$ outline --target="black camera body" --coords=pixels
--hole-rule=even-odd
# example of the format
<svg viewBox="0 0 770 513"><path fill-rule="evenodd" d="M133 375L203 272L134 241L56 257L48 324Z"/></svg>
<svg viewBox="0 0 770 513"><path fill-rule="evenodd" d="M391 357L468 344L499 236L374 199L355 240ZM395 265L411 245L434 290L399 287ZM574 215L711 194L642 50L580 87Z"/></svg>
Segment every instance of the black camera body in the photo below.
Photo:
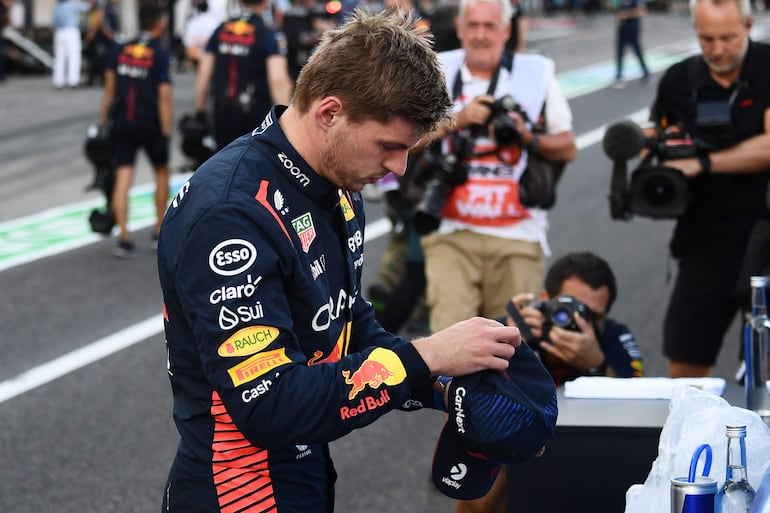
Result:
<svg viewBox="0 0 770 513"><path fill-rule="evenodd" d="M179 120L178 127L181 134L181 149L183 154L191 160L188 167L194 172L197 168L217 151L217 146L212 135L212 131L205 115L185 113Z"/></svg>
<svg viewBox="0 0 770 513"><path fill-rule="evenodd" d="M491 112L484 127L480 125L472 127L469 137L454 133L451 142L452 151L448 154L441 154L439 142L426 149L414 168L414 182L425 184L423 197L416 207L413 222L416 231L422 235L435 231L440 223L444 207L454 187L466 183L468 176L468 170L465 161L467 153L472 149L473 140L486 132L491 126L497 147L504 148L521 144L522 139L515 122L509 115L510 112L518 112L526 121L528 117L511 95L506 95L489 104Z"/></svg>
<svg viewBox="0 0 770 513"><path fill-rule="evenodd" d="M603 143L605 152L613 161L613 171L609 196L611 218L618 220L628 220L634 215L656 219L668 219L678 217L684 213L691 201L692 195L687 177L678 169L664 165L663 161L687 158L696 158L706 150L699 142L688 134L677 129L665 130L656 126L656 136L646 139L641 129L635 123L627 120L609 127L605 134ZM647 152L638 166L631 174L629 184L627 177L627 160L636 157L644 148Z"/></svg>
<svg viewBox="0 0 770 513"><path fill-rule="evenodd" d="M486 124L491 125L497 146L505 148L517 145L521 146L522 140L521 135L514 120L510 118L509 113L516 112L520 114L526 122L527 116L511 95L505 95L490 104L491 113Z"/></svg>
<svg viewBox="0 0 770 513"><path fill-rule="evenodd" d="M571 296L567 295L562 295L547 301L536 302L532 306L540 310L544 317L544 322L542 330L542 340L550 342L550 331L552 327L557 326L569 331L580 332L580 329L575 320L575 313L579 314L583 319L590 320L586 305Z"/></svg>
<svg viewBox="0 0 770 513"><path fill-rule="evenodd" d="M435 231L438 227L442 218L443 209L454 187L467 182L468 172L465 157L473 142L467 138L456 134L452 140L452 152L448 154L441 154L440 149L440 141L425 150L415 167L414 181L425 183L424 194L415 208L413 219L414 228L419 234L424 235Z"/></svg>
<svg viewBox="0 0 770 513"><path fill-rule="evenodd" d="M609 127L605 133L603 144L605 153L613 162L613 171L610 195L610 210L612 219L628 220L634 215L656 219L677 218L684 213L692 200L689 179L678 169L663 165L664 161L705 156L706 152L726 148L735 143L735 135L731 117L731 101L696 101L695 135L689 133L680 126L666 126L656 125L653 138L646 138L640 127L628 119ZM637 156L644 148L648 151L639 165L631 174L630 185L626 185L626 161Z"/></svg>

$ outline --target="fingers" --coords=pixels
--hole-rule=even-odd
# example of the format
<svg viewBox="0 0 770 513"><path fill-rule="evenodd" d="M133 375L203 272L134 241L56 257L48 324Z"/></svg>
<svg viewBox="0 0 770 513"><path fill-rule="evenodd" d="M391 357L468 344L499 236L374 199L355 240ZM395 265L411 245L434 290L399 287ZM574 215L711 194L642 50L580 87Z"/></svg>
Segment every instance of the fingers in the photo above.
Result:
<svg viewBox="0 0 770 513"><path fill-rule="evenodd" d="M527 305L533 301L535 296L533 293L520 293L513 296L511 300L519 309Z"/></svg>

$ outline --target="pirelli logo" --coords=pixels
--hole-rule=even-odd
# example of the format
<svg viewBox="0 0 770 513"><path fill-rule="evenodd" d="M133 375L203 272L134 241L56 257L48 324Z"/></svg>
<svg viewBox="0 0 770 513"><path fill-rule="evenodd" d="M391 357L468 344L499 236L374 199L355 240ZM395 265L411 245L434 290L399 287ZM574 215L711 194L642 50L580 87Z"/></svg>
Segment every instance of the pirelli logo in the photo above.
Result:
<svg viewBox="0 0 770 513"><path fill-rule="evenodd" d="M285 354L285 348L281 348L273 351L262 352L255 355L227 370L235 387L251 381L271 370L278 367L292 362Z"/></svg>

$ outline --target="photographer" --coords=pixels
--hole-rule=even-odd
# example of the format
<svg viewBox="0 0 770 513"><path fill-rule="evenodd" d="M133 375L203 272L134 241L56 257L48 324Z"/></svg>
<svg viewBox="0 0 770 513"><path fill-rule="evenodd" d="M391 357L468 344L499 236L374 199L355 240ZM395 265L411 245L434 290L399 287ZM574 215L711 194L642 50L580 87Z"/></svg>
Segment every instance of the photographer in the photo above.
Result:
<svg viewBox="0 0 770 513"><path fill-rule="evenodd" d="M565 382L584 375L603 375L617 377L641 377L643 370L641 352L633 336L627 327L606 317L617 296L616 282L613 272L605 260L589 252L567 254L553 263L546 275L539 302L533 303L534 293L516 294L511 300L533 337L526 342L536 350L559 387ZM517 325L509 312L506 324Z"/></svg>
<svg viewBox="0 0 770 513"><path fill-rule="evenodd" d="M723 338L740 306L735 296L736 282L750 232L757 221L768 216L765 197L770 169L770 71L766 64L770 59L770 46L749 40L752 21L749 0L691 0L690 5L696 34L702 53L672 66L662 77L651 111L651 119L663 128L676 126L693 137L702 149L696 157L666 161L665 165L681 170L688 179L692 200L677 221L670 247L672 255L678 262L678 272L664 322L664 353L669 360L669 374L673 377L707 377L719 353Z"/></svg>
<svg viewBox="0 0 770 513"><path fill-rule="evenodd" d="M577 153L571 128L571 111L555 80L553 62L541 56L519 53L505 59L505 45L510 33L511 6L509 0L461 0L456 31L463 48L440 53L439 57L454 100L455 121L442 127L431 138L435 142L425 153L434 155L439 144L441 157L434 157L440 175L467 174L465 182L447 177L441 187L426 187L425 199L431 200L429 213L418 204L415 222L418 227L419 215L428 214L436 218L437 231L423 238L431 331L436 331L470 315L501 317L511 293L535 289L540 285L545 267L547 217L544 209L524 207L520 194L520 179L528 165L529 155L536 154L551 160L569 162ZM539 124L543 114L543 133L536 132L533 124ZM507 96L516 104L512 107L500 100ZM511 140L501 141L499 135L504 132ZM442 199L435 190L446 191Z"/></svg>
<svg viewBox="0 0 770 513"><path fill-rule="evenodd" d="M627 378L643 376L643 364L641 352L634 337L627 327L607 317L617 295L616 281L613 272L605 260L590 252L578 252L564 255L553 263L546 274L539 302L532 303L535 297L532 293L517 293L511 300L514 311L509 310L505 324L519 327L527 344L536 351L557 385L584 375L603 375ZM458 502L456 513L508 512L506 468L502 467L495 483L487 495L479 500ZM513 317L519 317L518 323Z"/></svg>

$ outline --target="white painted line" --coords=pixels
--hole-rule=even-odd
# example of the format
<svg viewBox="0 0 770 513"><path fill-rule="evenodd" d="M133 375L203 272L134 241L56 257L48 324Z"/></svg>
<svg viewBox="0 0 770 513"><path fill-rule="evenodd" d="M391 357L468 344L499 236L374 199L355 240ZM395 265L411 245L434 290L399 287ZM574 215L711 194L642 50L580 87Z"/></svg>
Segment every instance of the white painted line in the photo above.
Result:
<svg viewBox="0 0 770 513"><path fill-rule="evenodd" d="M73 351L48 362L28 370L8 380L0 382L0 404L15 397L97 361L103 358L158 334L163 330L163 317L160 314Z"/></svg>

